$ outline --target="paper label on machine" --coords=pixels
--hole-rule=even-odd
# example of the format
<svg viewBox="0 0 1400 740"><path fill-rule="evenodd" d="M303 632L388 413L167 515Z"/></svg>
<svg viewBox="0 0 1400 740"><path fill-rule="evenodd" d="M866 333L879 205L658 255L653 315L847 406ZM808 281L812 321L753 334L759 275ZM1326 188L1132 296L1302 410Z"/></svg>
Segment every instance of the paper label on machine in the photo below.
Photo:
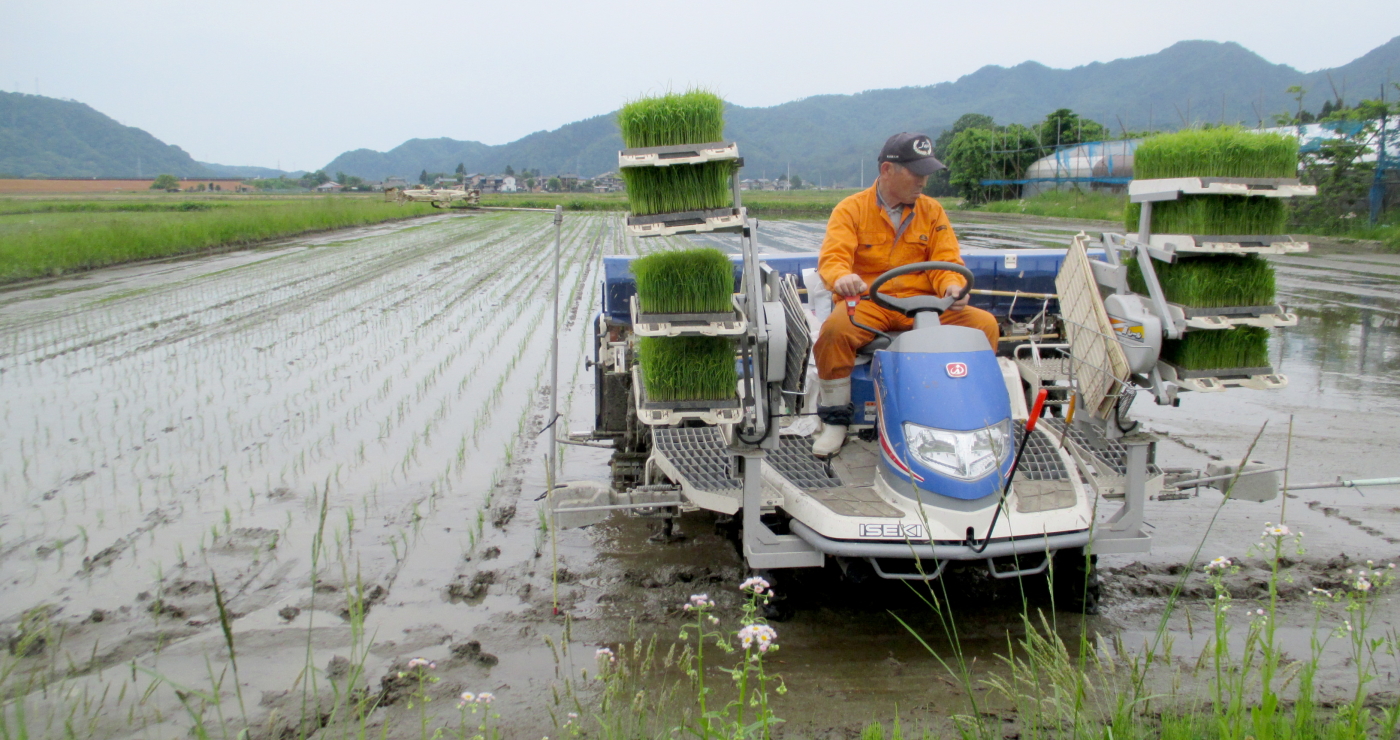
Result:
<svg viewBox="0 0 1400 740"><path fill-rule="evenodd" d="M920 524L903 524L897 522L893 523L860 523L860 537L865 538L911 540L920 540L925 539L924 527Z"/></svg>
<svg viewBox="0 0 1400 740"><path fill-rule="evenodd" d="M877 420L877 406L875 402L870 401L864 403L864 418L866 421L873 422Z"/></svg>

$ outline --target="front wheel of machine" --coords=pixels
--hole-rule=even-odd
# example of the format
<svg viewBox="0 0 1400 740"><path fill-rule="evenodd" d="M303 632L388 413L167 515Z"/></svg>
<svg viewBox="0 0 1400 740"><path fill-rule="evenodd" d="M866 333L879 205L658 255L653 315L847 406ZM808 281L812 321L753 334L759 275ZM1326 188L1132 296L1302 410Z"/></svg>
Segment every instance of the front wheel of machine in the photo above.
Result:
<svg viewBox="0 0 1400 740"><path fill-rule="evenodd" d="M1101 586L1097 571L1097 555L1087 554L1083 547L1056 551L1052 562L1051 585L1056 608L1090 615L1099 614L1101 592Z"/></svg>

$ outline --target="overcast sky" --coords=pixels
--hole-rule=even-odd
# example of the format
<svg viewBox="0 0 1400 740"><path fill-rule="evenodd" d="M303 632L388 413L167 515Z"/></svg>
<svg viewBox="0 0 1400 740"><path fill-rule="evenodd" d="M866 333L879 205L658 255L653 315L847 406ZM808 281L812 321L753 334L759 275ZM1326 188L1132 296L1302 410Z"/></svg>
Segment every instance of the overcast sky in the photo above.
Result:
<svg viewBox="0 0 1400 740"><path fill-rule="evenodd" d="M1230 2L1215 0L1053 2L755 1L594 0L590 2L460 2L456 0L241 0L215 3L186 0L71 0L61 3L5 0L0 11L0 89L78 100L210 162L314 170L350 148L390 149L410 138L448 137L497 144L612 110L636 95L701 85L742 106L770 106L806 96L948 82L988 64L1010 66L1029 60L1060 68L1152 53L1185 39L1236 41L1270 61L1309 71L1343 65L1400 33L1400 4L1397 0Z"/></svg>

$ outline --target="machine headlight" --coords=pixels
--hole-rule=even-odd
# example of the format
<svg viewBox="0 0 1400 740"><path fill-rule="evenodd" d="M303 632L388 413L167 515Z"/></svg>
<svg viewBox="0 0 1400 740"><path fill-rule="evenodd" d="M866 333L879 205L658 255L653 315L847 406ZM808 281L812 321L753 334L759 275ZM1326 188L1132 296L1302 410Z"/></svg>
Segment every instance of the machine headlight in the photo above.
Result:
<svg viewBox="0 0 1400 740"><path fill-rule="evenodd" d="M926 466L941 473L963 480L976 480L998 468L1008 455L1011 445L1011 423L1007 420L975 431L954 431L932 428L908 422L903 425L906 444L912 456Z"/></svg>

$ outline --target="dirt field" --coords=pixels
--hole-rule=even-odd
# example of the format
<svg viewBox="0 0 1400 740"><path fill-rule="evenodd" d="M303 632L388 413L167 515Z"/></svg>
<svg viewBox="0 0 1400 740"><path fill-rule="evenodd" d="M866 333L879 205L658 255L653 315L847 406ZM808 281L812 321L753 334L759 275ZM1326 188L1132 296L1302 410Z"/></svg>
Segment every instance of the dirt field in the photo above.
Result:
<svg viewBox="0 0 1400 740"><path fill-rule="evenodd" d="M675 642L689 594L709 593L732 622L746 570L710 514L687 514L677 544L652 543L653 521L616 516L600 526L550 534L540 524L541 448L548 389L550 215L481 213L338 233L204 258L101 270L0 295L0 644L0 700L7 733L24 723L30 737L189 737L195 727L228 738L247 725L253 737L422 737L463 727L455 699L461 691L491 692L507 738L567 737L568 711L591 712L597 649L655 636L662 654ZM1275 367L1292 378L1285 390L1186 397L1178 410L1138 401L1133 411L1164 436L1158 463L1199 467L1211 459L1238 459L1267 419L1255 458L1290 464L1293 482L1399 475L1400 260L1335 256L1280 261L1280 297L1303 317L1273 345ZM1167 595L1215 516L1201 554L1244 558L1231 583L1241 602L1259 598L1263 572L1245 551L1286 502L1288 521L1308 535L1283 602L1290 649L1306 655L1314 611L1309 588L1333 588L1356 563L1400 556L1400 510L1390 489L1307 491L1266 505L1232 501L1215 514L1220 494L1148 502L1156 549L1150 556L1103 558L1107 605L1100 616L1053 615L1060 635L1097 634L1133 649L1151 639ZM939 621L903 583L848 584L830 569L803 575L795 618L777 626L782 647L773 664L790 689L775 705L790 737L849 737L872 718L946 731L949 713L966 711L966 693L898 620L907 622L942 656L954 649ZM623 237L618 215L568 215L565 220L560 396L569 429L589 429L593 416L588 324L598 307L598 257L667 246ZM947 578L961 648L980 680L996 673L1009 638L1021 634L1020 587L967 571ZM1198 574L1168 628L1183 666L1201 652L1210 593ZM1037 245L1063 236L1072 224L959 224L970 246ZM820 223L779 221L765 230L765 250L815 249ZM566 479L608 479L608 451L567 446L562 453ZM1327 693L1345 694L1350 668L1336 644L1318 677ZM399 676L417 656L434 661L431 684ZM1386 664L1375 690L1394 693L1400 666ZM358 718L344 707L369 698L376 710ZM1383 630L1400 614L1384 593Z"/></svg>

